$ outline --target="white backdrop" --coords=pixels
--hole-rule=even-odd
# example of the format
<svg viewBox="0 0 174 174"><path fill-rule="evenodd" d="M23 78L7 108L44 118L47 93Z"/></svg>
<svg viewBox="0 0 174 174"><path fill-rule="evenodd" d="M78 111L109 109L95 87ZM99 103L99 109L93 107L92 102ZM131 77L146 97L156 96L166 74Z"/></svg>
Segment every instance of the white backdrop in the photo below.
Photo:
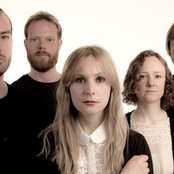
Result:
<svg viewBox="0 0 174 174"><path fill-rule="evenodd" d="M63 44L60 52L57 66L57 70L61 73L64 62L70 53L75 49L80 46L94 44L100 45L107 49L113 57L117 67L120 78L121 86L130 61L138 54L138 53L146 49L152 49L162 55L162 56L167 62L173 73L174 67L165 49L165 40L166 34L169 28L174 21L174 0L0 0L0 7L7 13L11 20L13 25L13 48L12 61L10 67L5 74L4 78L7 83L11 83L16 80L21 76L29 72L30 68L29 64L27 60L26 53L23 42L24 42L24 26L29 16L40 10L48 11L57 17L63 29ZM124 104L125 112L131 111L134 107L128 106Z"/></svg>

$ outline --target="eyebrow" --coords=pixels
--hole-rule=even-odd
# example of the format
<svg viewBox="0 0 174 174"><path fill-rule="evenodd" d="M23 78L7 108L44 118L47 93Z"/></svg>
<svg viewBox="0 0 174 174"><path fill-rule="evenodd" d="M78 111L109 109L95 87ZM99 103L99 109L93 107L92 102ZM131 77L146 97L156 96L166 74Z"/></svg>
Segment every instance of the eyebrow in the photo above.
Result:
<svg viewBox="0 0 174 174"><path fill-rule="evenodd" d="M153 71L153 73L165 73L162 71ZM142 73L146 73L147 74L149 72L141 71L139 72Z"/></svg>
<svg viewBox="0 0 174 174"><path fill-rule="evenodd" d="M9 30L1 32L0 33L1 35L6 34L11 34L13 33Z"/></svg>
<svg viewBox="0 0 174 174"><path fill-rule="evenodd" d="M99 73L94 74L95 76L99 75L103 75L104 73L103 72L99 72ZM79 73L76 75L83 76L84 76L83 73Z"/></svg>

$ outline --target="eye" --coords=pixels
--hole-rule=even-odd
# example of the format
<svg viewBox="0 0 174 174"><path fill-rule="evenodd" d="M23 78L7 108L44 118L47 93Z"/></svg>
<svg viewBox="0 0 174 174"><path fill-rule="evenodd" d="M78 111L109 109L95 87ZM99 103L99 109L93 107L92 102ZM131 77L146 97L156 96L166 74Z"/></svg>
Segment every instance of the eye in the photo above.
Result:
<svg viewBox="0 0 174 174"><path fill-rule="evenodd" d="M98 82L102 82L106 80L105 79L104 77L100 77L100 76L96 78L97 83Z"/></svg>
<svg viewBox="0 0 174 174"><path fill-rule="evenodd" d="M140 75L140 79L143 79L147 77L144 75Z"/></svg>
<svg viewBox="0 0 174 174"><path fill-rule="evenodd" d="M47 41L50 42L54 39L51 38L48 38Z"/></svg>
<svg viewBox="0 0 174 174"><path fill-rule="evenodd" d="M85 81L86 80L82 77L78 77L75 81L78 83L84 83Z"/></svg>
<svg viewBox="0 0 174 174"><path fill-rule="evenodd" d="M10 37L6 35L4 35L3 34L2 39L8 39Z"/></svg>
<svg viewBox="0 0 174 174"><path fill-rule="evenodd" d="M37 38L33 38L30 40L36 42L40 39Z"/></svg>
<svg viewBox="0 0 174 174"><path fill-rule="evenodd" d="M161 78L161 76L159 75L155 75L156 78Z"/></svg>

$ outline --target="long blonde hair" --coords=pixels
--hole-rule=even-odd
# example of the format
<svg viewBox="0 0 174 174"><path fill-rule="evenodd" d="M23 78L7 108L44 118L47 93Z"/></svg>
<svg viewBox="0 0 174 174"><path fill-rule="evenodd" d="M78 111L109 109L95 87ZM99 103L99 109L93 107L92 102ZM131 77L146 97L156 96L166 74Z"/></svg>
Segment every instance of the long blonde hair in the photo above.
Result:
<svg viewBox="0 0 174 174"><path fill-rule="evenodd" d="M109 101L105 109L105 115L106 123L107 127L106 144L104 152L104 162L103 173L118 173L121 171L124 164L124 157L123 155L125 146L128 138L129 128L123 109L121 99L121 89L119 80L117 72L111 57L108 52L104 49L98 46L85 46L77 49L70 54L66 61L64 66L60 83L57 92L57 99L58 101L57 110L54 121L51 125L42 132L43 138L43 146L42 153L46 154L47 158L49 156L51 151L53 151L51 155L51 160L57 163L60 171L65 174L75 173L77 170L77 162L79 155L79 145L77 140L78 138L75 129L76 121L75 123L76 110L72 103L69 89L74 79L75 74L81 60L91 55L100 61L107 79L111 85L111 92ZM51 149L49 134L53 134L55 146L55 148Z"/></svg>

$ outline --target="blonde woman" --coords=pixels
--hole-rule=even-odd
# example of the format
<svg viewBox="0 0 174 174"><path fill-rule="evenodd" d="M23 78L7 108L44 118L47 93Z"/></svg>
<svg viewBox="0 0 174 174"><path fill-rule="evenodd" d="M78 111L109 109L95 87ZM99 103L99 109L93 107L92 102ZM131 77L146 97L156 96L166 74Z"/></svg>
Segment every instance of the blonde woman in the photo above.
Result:
<svg viewBox="0 0 174 174"><path fill-rule="evenodd" d="M174 149L174 119L172 114L166 111L169 107L173 106L174 100L174 84L171 72L170 71L165 60L157 53L152 50L145 50L140 53L133 59L128 68L123 84L124 88L123 93L123 102L133 105L137 106L135 110L126 114L129 123L131 128L136 131L144 135L149 145L151 152L153 161L154 171L155 174L172 174L174 171L174 164L173 160L174 152L173 147Z"/></svg>
<svg viewBox="0 0 174 174"><path fill-rule="evenodd" d="M140 134L130 130L125 116L123 110L121 102L121 93L119 80L117 72L111 57L106 50L98 46L84 46L73 51L65 62L59 87L57 91L57 101L58 99L57 112L54 121L49 127L42 132L44 139L44 144L42 153L52 160L57 165L59 170L64 174L115 174L119 173L124 174L140 174L153 173L152 161L150 151L145 138Z"/></svg>

